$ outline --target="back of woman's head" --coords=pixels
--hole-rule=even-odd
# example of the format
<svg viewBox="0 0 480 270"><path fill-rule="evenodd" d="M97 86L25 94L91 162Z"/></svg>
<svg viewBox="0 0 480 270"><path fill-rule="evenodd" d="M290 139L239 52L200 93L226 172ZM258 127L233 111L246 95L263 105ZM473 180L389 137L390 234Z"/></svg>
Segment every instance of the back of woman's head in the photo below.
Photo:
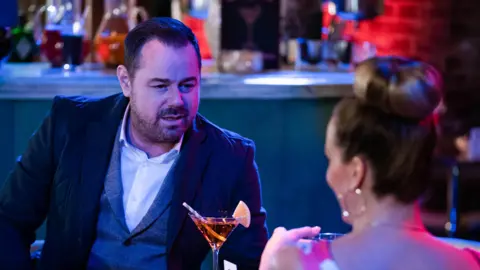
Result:
<svg viewBox="0 0 480 270"><path fill-rule="evenodd" d="M363 157L370 165L373 171L373 192L380 198L392 194L399 202L410 203L418 199L428 186L429 170L436 139L433 123L430 116L441 100L441 85L439 73L431 66L423 63L395 57L377 57L365 61L359 64L355 71L354 92L355 97L343 100L337 106L334 112L334 119L336 134L335 138L338 146L342 149L344 161L348 161L357 156Z"/></svg>

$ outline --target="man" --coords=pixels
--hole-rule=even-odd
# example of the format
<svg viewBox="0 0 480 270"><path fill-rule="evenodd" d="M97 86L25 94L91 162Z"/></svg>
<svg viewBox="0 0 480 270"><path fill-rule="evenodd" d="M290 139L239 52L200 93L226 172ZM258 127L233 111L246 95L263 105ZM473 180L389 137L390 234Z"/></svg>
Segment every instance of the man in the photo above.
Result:
<svg viewBox="0 0 480 270"><path fill-rule="evenodd" d="M118 66L117 74L123 93L101 99L56 97L49 115L31 139L25 153L19 160L0 193L0 269L29 269L29 245L34 239L34 232L47 216L47 235L40 262L40 269L198 269L209 250L209 245L189 218L182 203L186 202L205 216L218 216L220 211L227 211L230 216L240 200L245 201L252 213L252 221L249 229L238 226L220 252L220 266L225 259L237 265L239 269L258 269L260 257L267 240L266 216L262 207L259 177L254 158L255 147L252 141L214 125L198 114L201 60L197 41L191 30L178 21L167 18L155 18L140 24L129 33L125 41L125 66Z"/></svg>

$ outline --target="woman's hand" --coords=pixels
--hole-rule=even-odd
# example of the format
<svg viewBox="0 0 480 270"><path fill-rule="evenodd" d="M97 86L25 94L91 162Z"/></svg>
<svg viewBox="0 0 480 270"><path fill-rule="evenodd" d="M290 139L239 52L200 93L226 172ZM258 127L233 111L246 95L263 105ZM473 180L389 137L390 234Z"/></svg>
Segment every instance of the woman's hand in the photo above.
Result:
<svg viewBox="0 0 480 270"><path fill-rule="evenodd" d="M289 230L288 231L282 227L277 227L274 231L265 248L261 259L260 270L275 269L279 269L278 266L286 267L283 269L288 269L284 263L290 261L290 259L294 260L296 254L292 254L292 251L296 251L298 247L302 245L302 242L308 241L310 240L301 240L305 238L311 238L317 235L320 231L320 227L306 227ZM282 263L278 263L279 259L282 259ZM296 267L289 267L290 269L294 269ZM287 253L286 250L290 250Z"/></svg>

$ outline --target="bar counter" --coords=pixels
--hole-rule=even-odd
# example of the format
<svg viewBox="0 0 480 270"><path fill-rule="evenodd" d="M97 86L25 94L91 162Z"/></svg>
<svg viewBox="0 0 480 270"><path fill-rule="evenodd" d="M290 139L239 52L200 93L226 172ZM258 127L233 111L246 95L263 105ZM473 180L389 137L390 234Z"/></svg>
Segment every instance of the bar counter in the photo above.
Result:
<svg viewBox="0 0 480 270"><path fill-rule="evenodd" d="M296 99L334 97L341 97L347 95L351 92L352 77L351 73L343 72L280 71L251 75L245 75L225 74L205 71L202 75L201 88L202 99ZM80 70L76 72L66 72L61 69L50 69L48 64L6 64L0 70L0 99L18 100L27 99L50 99L57 95L82 95L99 97L117 93L121 90L114 70Z"/></svg>
<svg viewBox="0 0 480 270"><path fill-rule="evenodd" d="M287 71L269 72L253 75L220 74L206 71L202 74L200 112L214 123L254 140L256 144L256 159L260 172L264 205L267 210L270 231L281 225L288 228L307 225L320 225L324 232L344 232L349 229L341 220L339 207L333 194L326 184L325 175L327 164L324 154L325 129L334 106L343 97L351 95L352 74L347 72L305 72ZM50 108L52 98L56 95L81 95L99 97L121 92L114 71L87 70L70 73L49 69L47 64L6 64L0 71L0 119L2 123L0 130L0 186L14 164L16 157L23 152L30 137ZM37 237L45 237L42 228Z"/></svg>

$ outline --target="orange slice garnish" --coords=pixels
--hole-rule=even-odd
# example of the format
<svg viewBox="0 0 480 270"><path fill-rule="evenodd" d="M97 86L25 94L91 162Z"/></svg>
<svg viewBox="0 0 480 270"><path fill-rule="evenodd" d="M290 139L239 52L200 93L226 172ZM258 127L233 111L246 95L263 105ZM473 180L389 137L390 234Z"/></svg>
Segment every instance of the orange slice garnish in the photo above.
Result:
<svg viewBox="0 0 480 270"><path fill-rule="evenodd" d="M251 217L250 211L247 205L242 201L240 201L237 206L234 212L233 217L238 220L238 222L246 228L250 227Z"/></svg>

